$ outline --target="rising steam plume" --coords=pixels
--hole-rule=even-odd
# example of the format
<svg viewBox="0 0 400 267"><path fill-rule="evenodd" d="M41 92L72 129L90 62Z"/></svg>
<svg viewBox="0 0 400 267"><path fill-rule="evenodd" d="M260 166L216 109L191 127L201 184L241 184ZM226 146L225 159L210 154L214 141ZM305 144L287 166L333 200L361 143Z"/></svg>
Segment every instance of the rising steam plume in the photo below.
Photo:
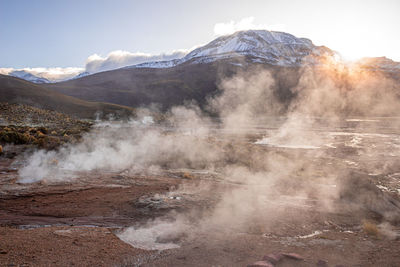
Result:
<svg viewBox="0 0 400 267"><path fill-rule="evenodd" d="M21 182L28 183L43 180L53 181L74 180L77 172L96 170L139 172L152 171L161 173L168 169L196 169L216 172L229 186L216 192L220 194L218 202L212 210L176 215L173 222L153 221L143 228L139 234L147 234L146 229L156 229L159 235L190 233L194 235L216 229L243 231L258 222L267 227L288 216L288 207L298 205L306 207L312 198L315 208L327 211L349 208L364 208L380 213L388 222L399 221L399 205L385 197L368 182L368 177L351 172L345 162L331 156L341 149L345 157L374 161L387 160L381 147L357 147L361 141L380 134L372 125L366 130L361 120L352 122L351 131L360 135L347 135L341 131L348 117L354 117L399 115L399 87L397 82L383 75L356 68L352 69L332 62L315 68L306 67L297 72L299 76L295 85L287 92L293 96L290 101L283 101L277 89L280 82L270 70L256 68L241 72L229 78L222 77L220 84L221 94L209 100L208 109L217 114L221 123L217 123L194 104L176 107L170 110L162 127L144 123L137 119L124 124L98 125L77 144L66 145L57 151L37 151L30 156L25 166L20 172ZM385 167L373 165L365 166L367 173L381 172L388 168L396 168L396 163L388 161ZM138 232L131 229L121 233L121 238L128 242L137 238ZM267 129L261 137L251 133L255 126L262 126ZM333 144L338 138L348 138L346 147ZM282 147L290 150L277 150L270 147ZM360 194L353 193L359 188Z"/></svg>

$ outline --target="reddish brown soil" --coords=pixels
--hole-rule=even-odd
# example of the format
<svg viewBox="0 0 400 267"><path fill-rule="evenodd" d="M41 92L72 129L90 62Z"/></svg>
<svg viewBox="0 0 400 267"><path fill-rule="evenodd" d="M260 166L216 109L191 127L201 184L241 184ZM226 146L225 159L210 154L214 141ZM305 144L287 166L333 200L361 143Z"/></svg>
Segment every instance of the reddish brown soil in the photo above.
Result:
<svg viewBox="0 0 400 267"><path fill-rule="evenodd" d="M0 266L112 266L117 263L123 263L124 258L135 258L146 257L153 253L137 249L120 241L109 229L105 228L81 227L48 227L33 229L16 229L8 227L0 227Z"/></svg>
<svg viewBox="0 0 400 267"><path fill-rule="evenodd" d="M267 225L258 222L245 231L231 231L227 235L224 228L211 233L203 232L179 240L181 248L162 251L147 251L135 248L121 241L116 235L124 227L143 223L150 219L165 216L170 210L186 210L196 206L207 208L212 207L213 202L207 199L205 195L184 198L180 201L168 203L168 198L163 199L164 206L160 204L149 205L144 200L156 195L174 191L181 185L196 187L198 176L182 180L183 176L163 174L157 175L130 175L123 173L98 172L82 173L78 180L66 182L45 182L30 184L17 184L18 172L10 166L14 160L2 158L0 165L0 266L244 266L263 259L264 255L272 253L295 252L303 257L305 261L284 260L275 266L315 266L319 260L327 261L327 266L400 266L400 240L392 240L383 235L367 235L362 228L362 220L367 215L354 212L335 213L298 207L289 208L284 216L285 220L277 220ZM211 184L210 194L217 197L224 186L206 179L201 182ZM323 233L307 238L299 238L299 236L312 234L315 230ZM368 218L374 219L374 214L369 214ZM265 217L274 217L273 212Z"/></svg>
<svg viewBox="0 0 400 267"><path fill-rule="evenodd" d="M0 266L110 266L132 262L142 262L156 253L135 248L121 241L114 233L118 228L146 220L164 214L167 210L155 211L149 214L144 207L137 207L136 202L141 197L151 196L157 193L163 193L177 187L182 180L176 178L153 176L127 177L113 173L103 174L93 173L77 181L69 183L38 183L30 185L19 184L16 182L18 174L16 170L11 167L12 159L2 158L0 166L0 184L2 191L0 198Z"/></svg>
<svg viewBox="0 0 400 267"><path fill-rule="evenodd" d="M78 224L111 225L114 223L118 225L128 225L132 222L132 218L140 217L144 215L135 209L135 203L139 197L149 194L151 195L168 191L171 186L176 185L176 180L165 181L157 180L153 180L154 185L138 185L125 188L81 188L74 189L70 187L44 192L27 194L22 197L11 196L6 199L0 199L0 223L5 224L30 224L30 222L37 224ZM150 178L147 182L152 181Z"/></svg>

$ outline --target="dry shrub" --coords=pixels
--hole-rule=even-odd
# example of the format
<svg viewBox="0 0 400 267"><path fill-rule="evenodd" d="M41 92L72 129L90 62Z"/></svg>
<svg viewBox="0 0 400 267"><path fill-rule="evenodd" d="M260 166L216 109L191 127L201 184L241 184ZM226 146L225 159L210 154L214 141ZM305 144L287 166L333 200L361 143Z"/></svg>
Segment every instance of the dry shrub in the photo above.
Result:
<svg viewBox="0 0 400 267"><path fill-rule="evenodd" d="M194 178L193 175L188 172L184 172L182 175L182 178L187 179L193 179Z"/></svg>
<svg viewBox="0 0 400 267"><path fill-rule="evenodd" d="M368 221L364 221L363 224L363 229L366 234L373 236L377 236L379 232L377 225L375 223Z"/></svg>

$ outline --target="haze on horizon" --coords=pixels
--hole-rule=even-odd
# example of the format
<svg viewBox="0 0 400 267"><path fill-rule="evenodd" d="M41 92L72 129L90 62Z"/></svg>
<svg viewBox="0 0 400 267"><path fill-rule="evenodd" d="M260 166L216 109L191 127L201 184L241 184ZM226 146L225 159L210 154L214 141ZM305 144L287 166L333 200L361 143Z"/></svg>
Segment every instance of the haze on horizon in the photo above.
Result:
<svg viewBox="0 0 400 267"><path fill-rule="evenodd" d="M73 76L85 70L92 72L101 70L99 66L104 62L120 66L156 60L165 60L181 57L192 48L209 42L220 35L229 34L237 30L264 29L288 32L298 37L310 38L316 45L324 45L340 53L346 59L352 60L364 57L373 57L384 56L400 62L400 40L398 33L400 2L393 0L385 0L319 1L315 0L297 1L262 1L256 0L245 2L236 0L206 1L130 1L126 0L110 1L51 1L47 0L29 1L0 0L0 73L14 69L29 68L34 73L45 73L52 77Z"/></svg>

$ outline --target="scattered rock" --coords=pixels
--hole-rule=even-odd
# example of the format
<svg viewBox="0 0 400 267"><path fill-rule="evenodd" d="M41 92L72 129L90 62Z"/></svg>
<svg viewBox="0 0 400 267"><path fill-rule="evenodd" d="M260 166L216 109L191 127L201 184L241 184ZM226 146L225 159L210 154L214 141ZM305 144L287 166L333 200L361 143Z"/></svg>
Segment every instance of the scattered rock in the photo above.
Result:
<svg viewBox="0 0 400 267"><path fill-rule="evenodd" d="M304 260L304 258L303 257L296 253L282 253L282 256L292 259L299 260Z"/></svg>
<svg viewBox="0 0 400 267"><path fill-rule="evenodd" d="M298 254L296 253L280 253L276 254L269 254L264 256L262 261L258 261L252 264L247 266L255 266L253 267L260 266L273 266L278 263L285 258L291 259L294 260L304 260L304 258Z"/></svg>
<svg viewBox="0 0 400 267"><path fill-rule="evenodd" d="M263 257L264 262L265 261L267 261L273 264L275 264L281 260L283 256L282 254L269 254Z"/></svg>
<svg viewBox="0 0 400 267"><path fill-rule="evenodd" d="M274 267L274 265L269 262L265 261L256 261L258 262L254 262L253 264L248 265L248 267Z"/></svg>
<svg viewBox="0 0 400 267"><path fill-rule="evenodd" d="M318 260L318 262L316 264L317 267L328 267L328 265L326 261L322 260Z"/></svg>

